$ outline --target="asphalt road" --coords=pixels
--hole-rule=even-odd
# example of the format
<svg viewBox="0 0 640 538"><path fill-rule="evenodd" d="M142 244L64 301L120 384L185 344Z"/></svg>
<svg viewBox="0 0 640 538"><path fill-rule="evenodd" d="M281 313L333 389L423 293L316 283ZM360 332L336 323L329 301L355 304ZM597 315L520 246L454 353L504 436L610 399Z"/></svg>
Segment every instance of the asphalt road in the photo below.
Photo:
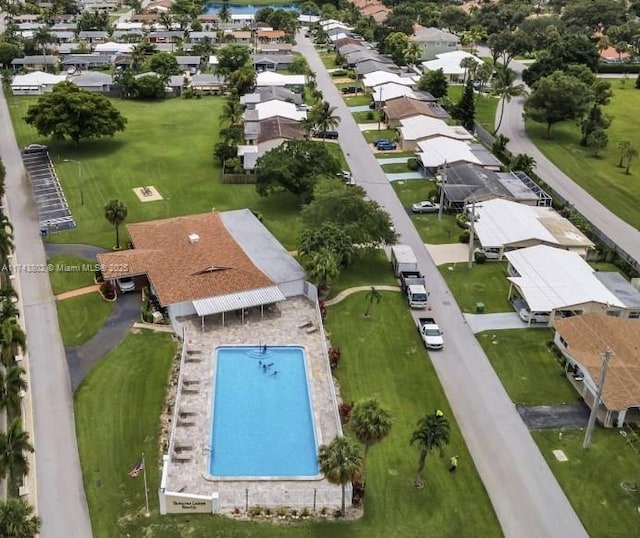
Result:
<svg viewBox="0 0 640 538"><path fill-rule="evenodd" d="M383 173L310 41L299 33L296 49L305 55L311 69L317 74L317 83L326 100L336 107L341 120L339 128L341 145L356 182L364 188L371 199L375 200L391 214L401 242L410 245L418 258L420 269L426 274L431 294L433 313L445 333L445 350L431 354L432 361L495 510L505 535L510 538L551 537L586 537L587 533L550 470L464 318L408 216Z"/></svg>
<svg viewBox="0 0 640 538"><path fill-rule="evenodd" d="M6 168L6 192L9 214L14 227L15 259L15 272L20 280L28 346L35 433L35 451L38 492L38 512L42 519L41 538L89 538L92 534L87 504L84 491L75 433L73 402L67 364L58 324L55 303L47 272L39 272L35 264L46 265L46 257L39 233L38 214L29 182L24 171L20 154L16 142L4 94L0 90L0 155Z"/></svg>
<svg viewBox="0 0 640 538"><path fill-rule="evenodd" d="M517 98L506 104L500 133L509 138L508 149L515 154L521 153L531 155L536 160L536 173L562 197L568 201L597 228L602 231L617 245L640 264L640 231L625 222L604 206L578 185L551 162L543 154L527 136L523 116L525 98ZM520 75L526 66L514 60L509 66Z"/></svg>

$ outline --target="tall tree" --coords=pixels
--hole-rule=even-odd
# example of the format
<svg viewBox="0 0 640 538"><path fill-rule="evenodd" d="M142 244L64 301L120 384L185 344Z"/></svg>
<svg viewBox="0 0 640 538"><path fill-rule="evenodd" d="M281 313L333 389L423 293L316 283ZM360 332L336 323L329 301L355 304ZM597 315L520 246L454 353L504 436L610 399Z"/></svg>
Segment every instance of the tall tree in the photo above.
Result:
<svg viewBox="0 0 640 538"><path fill-rule="evenodd" d="M323 101L316 104L312 109L310 114L315 124L323 133L323 142L326 142L326 131L336 129L340 122L340 117L335 114L337 107L333 106L327 101Z"/></svg>
<svg viewBox="0 0 640 538"><path fill-rule="evenodd" d="M239 100L235 96L230 96L226 100L221 113L220 119L223 124L232 127L238 125L242 122L243 112L243 107Z"/></svg>
<svg viewBox="0 0 640 538"><path fill-rule="evenodd" d="M341 225L331 222L325 222L318 226L310 226L305 228L301 235L298 248L298 255L302 258L310 258L314 253L326 248L331 251L335 258L339 268L344 268L351 264L355 253L355 249L352 238L348 234Z"/></svg>
<svg viewBox="0 0 640 538"><path fill-rule="evenodd" d="M29 466L26 453L35 451L29 441L28 433L22 430L22 422L20 418L15 418L8 426L6 432L0 434L0 477L9 477L10 490L14 496L17 490L18 479L27 474Z"/></svg>
<svg viewBox="0 0 640 538"><path fill-rule="evenodd" d="M364 473L366 473L366 462L369 449L389 435L393 423L393 419L389 412L385 409L374 399L370 398L356 403L351 412L350 419L350 425L357 439L364 445L363 464Z"/></svg>
<svg viewBox="0 0 640 538"><path fill-rule="evenodd" d="M494 134L498 132L500 128L503 119L505 104L510 102L514 98L526 95L526 87L522 84L516 84L516 73L512 70L506 67L501 67L496 71L493 82L492 89L492 95L500 99L500 110L499 119L494 131Z"/></svg>
<svg viewBox="0 0 640 538"><path fill-rule="evenodd" d="M448 88L448 82L446 77L444 74L442 68L434 71L425 71L421 76L418 83L418 90L429 92L434 98L439 99L447 96Z"/></svg>
<svg viewBox="0 0 640 538"><path fill-rule="evenodd" d="M588 108L591 97L590 88L583 82L572 76L557 71L546 77L541 78L537 83L534 90L530 95L525 105L525 114L533 120L547 125L547 137L550 137L552 125L561 121L580 118Z"/></svg>
<svg viewBox="0 0 640 538"><path fill-rule="evenodd" d="M5 266L9 255L13 252L14 246L13 226L6 215L0 209L0 265ZM4 196L4 178L0 187L0 188ZM4 171L4 167L0 161L0 166L3 172Z"/></svg>
<svg viewBox="0 0 640 538"><path fill-rule="evenodd" d="M128 208L122 201L115 199L110 201L104 206L105 218L111 225L115 227L116 237L116 249L120 249L119 232L119 226L125 221L128 214Z"/></svg>
<svg viewBox="0 0 640 538"><path fill-rule="evenodd" d="M592 154L594 157L598 157L600 152L605 149L608 144L608 136L603 128L597 128L592 130L588 136L587 135L586 145L592 150Z"/></svg>
<svg viewBox="0 0 640 538"><path fill-rule="evenodd" d="M385 52L390 55L394 62L399 65L404 64L404 52L408 47L408 38L406 33L400 32L393 32L384 39L383 46Z"/></svg>
<svg viewBox="0 0 640 538"><path fill-rule="evenodd" d="M418 448L419 452L418 467L415 480L415 486L419 488L424 487L423 474L427 455L433 450L438 449L442 453L444 446L449 443L450 435L450 426L448 420L443 416L435 414L425 416L418 421L417 428L413 433L410 442L411 445L415 444Z"/></svg>
<svg viewBox="0 0 640 538"><path fill-rule="evenodd" d="M224 76L228 85L235 89L240 96L253 90L255 86L257 75L254 67L251 63L247 63L232 72Z"/></svg>
<svg viewBox="0 0 640 538"><path fill-rule="evenodd" d="M231 11L230 6L228 0L224 0L221 8L218 13L218 20L223 23L227 23L231 22Z"/></svg>
<svg viewBox="0 0 640 538"><path fill-rule="evenodd" d="M470 77L466 84L462 95L455 108L455 118L459 120L464 127L471 132L473 132L475 123L475 104L473 82Z"/></svg>
<svg viewBox="0 0 640 538"><path fill-rule="evenodd" d="M310 281L317 285L320 292L327 290L334 279L338 276L340 272L335 254L328 248L324 247L313 253L304 261L307 275Z"/></svg>
<svg viewBox="0 0 640 538"><path fill-rule="evenodd" d="M243 45L232 44L219 48L217 52L218 64L216 67L216 74L226 77L230 74L239 69L250 61L251 52L249 48Z"/></svg>
<svg viewBox="0 0 640 538"><path fill-rule="evenodd" d="M342 490L341 514L344 516L346 511L345 490L345 486L360 477L362 470L362 458L359 447L353 444L350 440L345 437L337 437L327 445L321 445L319 448L318 463L321 471L329 482L341 486Z"/></svg>
<svg viewBox="0 0 640 538"><path fill-rule="evenodd" d="M509 169L513 171L520 171L525 173L528 175L532 174L535 168L536 164L535 160L532 156L525 154L517 154L511 158L509 165Z"/></svg>
<svg viewBox="0 0 640 538"><path fill-rule="evenodd" d="M152 55L149 60L149 66L150 70L160 75L165 82L172 76L180 74L180 68L176 58L173 54L166 52L159 52Z"/></svg>
<svg viewBox="0 0 640 538"><path fill-rule="evenodd" d="M69 138L77 145L83 138L97 138L105 136L114 136L116 132L124 130L127 121L107 97L99 93L82 90L70 82L62 82L55 85L52 92L40 97L37 103L29 107L24 118L27 124L33 127L43 136L49 136L58 140Z"/></svg>
<svg viewBox="0 0 640 538"><path fill-rule="evenodd" d="M617 146L619 151L620 151L620 156L619 161L617 165L617 167L621 168L624 166L623 163L626 156L628 150L632 145L630 141L620 141Z"/></svg>
<svg viewBox="0 0 640 538"><path fill-rule="evenodd" d="M0 501L0 535L4 538L35 538L39 533L41 522L39 518L34 515L34 508L21 499L8 499L4 502Z"/></svg>
<svg viewBox="0 0 640 538"><path fill-rule="evenodd" d="M0 410L6 409L9 416L14 417L20 415L21 391L26 391L27 387L26 379L24 378L25 372L20 366L10 366L8 369L0 368Z"/></svg>
<svg viewBox="0 0 640 538"><path fill-rule="evenodd" d="M408 66L414 67L423 56L423 50L422 46L419 42L415 41L410 41L407 46L403 51L403 57Z"/></svg>
<svg viewBox="0 0 640 538"><path fill-rule="evenodd" d="M638 149L630 145L626 147L624 154L626 161L625 174L630 175L630 168L633 158L639 155Z"/></svg>
<svg viewBox="0 0 640 538"><path fill-rule="evenodd" d="M465 57L460 61L460 65L464 70L463 84L467 81L473 79L475 71L478 65L478 61L471 57Z"/></svg>
<svg viewBox="0 0 640 538"><path fill-rule="evenodd" d="M26 336L24 331L18 322L17 318L7 318L0 320L0 359L4 367L7 368L14 364L16 355L26 352Z"/></svg>

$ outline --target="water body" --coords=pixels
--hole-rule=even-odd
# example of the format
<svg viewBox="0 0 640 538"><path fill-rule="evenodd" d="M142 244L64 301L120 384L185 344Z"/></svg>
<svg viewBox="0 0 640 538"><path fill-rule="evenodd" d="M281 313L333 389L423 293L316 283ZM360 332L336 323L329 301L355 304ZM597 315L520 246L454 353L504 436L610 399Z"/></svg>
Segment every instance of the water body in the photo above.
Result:
<svg viewBox="0 0 640 538"><path fill-rule="evenodd" d="M299 10L299 7L295 4L276 4L246 5L237 5L229 4L231 14L253 15L260 9L269 7L275 10L279 9L287 11ZM208 3L204 12L206 14L217 14L222 8L224 4L221 2Z"/></svg>

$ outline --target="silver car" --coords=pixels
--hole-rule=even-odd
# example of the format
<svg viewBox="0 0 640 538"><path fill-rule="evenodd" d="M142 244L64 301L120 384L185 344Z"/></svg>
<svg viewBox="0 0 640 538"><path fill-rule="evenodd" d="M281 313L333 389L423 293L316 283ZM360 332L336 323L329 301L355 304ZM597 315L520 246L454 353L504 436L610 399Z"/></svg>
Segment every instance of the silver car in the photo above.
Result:
<svg viewBox="0 0 640 538"><path fill-rule="evenodd" d="M440 208L440 204L428 201L422 201L414 204L411 207L412 212L417 213L433 213L438 212Z"/></svg>

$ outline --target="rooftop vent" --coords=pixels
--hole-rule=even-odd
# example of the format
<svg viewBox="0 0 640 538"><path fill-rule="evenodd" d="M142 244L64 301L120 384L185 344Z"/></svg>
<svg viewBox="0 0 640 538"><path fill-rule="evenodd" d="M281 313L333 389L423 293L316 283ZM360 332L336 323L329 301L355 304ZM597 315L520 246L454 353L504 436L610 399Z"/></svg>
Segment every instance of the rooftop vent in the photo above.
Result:
<svg viewBox="0 0 640 538"><path fill-rule="evenodd" d="M191 233L188 237L189 241L191 244L198 243L200 239L200 237L199 235L195 233Z"/></svg>

